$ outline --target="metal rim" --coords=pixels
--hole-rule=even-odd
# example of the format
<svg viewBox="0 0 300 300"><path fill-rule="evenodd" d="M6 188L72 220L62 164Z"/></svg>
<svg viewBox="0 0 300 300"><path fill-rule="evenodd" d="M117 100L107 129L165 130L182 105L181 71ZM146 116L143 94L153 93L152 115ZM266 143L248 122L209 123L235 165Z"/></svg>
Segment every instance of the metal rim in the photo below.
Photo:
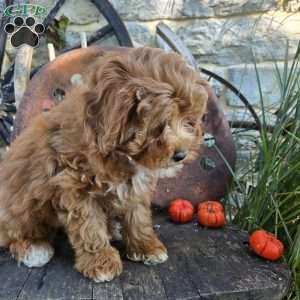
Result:
<svg viewBox="0 0 300 300"><path fill-rule="evenodd" d="M216 74L204 68L200 68L199 70L203 73L209 76L208 82L209 81L211 77L220 82L227 88L232 92L243 102L246 107L250 112L255 121L256 125L254 124L251 129L255 129L260 130L261 128L261 123L259 118L257 114L252 106L245 96L233 85L230 82ZM249 126L251 126L250 123Z"/></svg>

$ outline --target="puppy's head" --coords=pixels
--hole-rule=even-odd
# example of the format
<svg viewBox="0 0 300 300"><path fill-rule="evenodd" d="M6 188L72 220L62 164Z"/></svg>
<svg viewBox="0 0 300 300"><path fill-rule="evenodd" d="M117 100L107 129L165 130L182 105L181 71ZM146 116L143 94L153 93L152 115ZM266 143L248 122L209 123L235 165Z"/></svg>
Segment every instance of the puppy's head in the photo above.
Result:
<svg viewBox="0 0 300 300"><path fill-rule="evenodd" d="M204 85L207 83L199 77L198 73L192 70L178 54L168 54L159 49L145 48L137 48L121 54L109 53L100 58L97 65L93 67L94 71L90 79L91 92L87 98L86 113L87 124L96 132L97 145L104 156L116 152L123 152L135 162L149 169L156 169L167 168L195 158L198 152L202 137L202 118L206 111L207 95Z"/></svg>

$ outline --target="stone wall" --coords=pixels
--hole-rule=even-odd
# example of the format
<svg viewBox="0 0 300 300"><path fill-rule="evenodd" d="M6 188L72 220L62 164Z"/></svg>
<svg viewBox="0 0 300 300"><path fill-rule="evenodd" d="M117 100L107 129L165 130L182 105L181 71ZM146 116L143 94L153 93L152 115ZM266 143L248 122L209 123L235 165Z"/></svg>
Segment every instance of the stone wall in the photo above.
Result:
<svg viewBox="0 0 300 300"><path fill-rule="evenodd" d="M169 0L111 0L112 3L124 21L134 41L139 45L156 46L155 33L157 24L162 21L171 27L184 42L194 55L200 65L210 69L228 79L238 87L254 105L259 103L259 94L253 61L253 57L255 57L262 84L262 88L266 104L273 104L278 102L280 95L275 72L274 61L278 63L280 69L288 51L288 58L292 58L296 50L300 36L300 15L297 11L300 6L300 1L282 1L281 3L275 0ZM61 10L60 15L65 14L70 20L70 24L67 29L67 42L71 45L78 36L73 33L83 29L89 31L97 28L105 22L89 1L81 0L68 0ZM239 106L240 102L229 93L226 98L227 104L231 106Z"/></svg>
<svg viewBox="0 0 300 300"><path fill-rule="evenodd" d="M136 45L156 46L155 33L157 24L162 21L171 27L184 42L196 58L199 65L211 70L226 78L239 88L253 104L259 104L259 92L257 86L256 74L253 64L254 56L259 71L264 99L267 104L273 104L279 102L280 94L277 82L274 62L278 63L279 69L281 69L286 56L291 59L295 53L300 35L300 0L160 0L110 0L124 21ZM105 19L98 12L94 5L89 0L67 0L59 12L57 18L63 15L67 16L70 22L66 30L66 42L69 47L80 40L78 32L83 30L90 34L105 24ZM221 91L224 95L224 106L234 107L242 105L238 99L225 91ZM35 54L35 64L47 59L47 53L40 47ZM45 4L49 9L55 0L41 0L38 4ZM115 39L109 39L105 44L116 44Z"/></svg>

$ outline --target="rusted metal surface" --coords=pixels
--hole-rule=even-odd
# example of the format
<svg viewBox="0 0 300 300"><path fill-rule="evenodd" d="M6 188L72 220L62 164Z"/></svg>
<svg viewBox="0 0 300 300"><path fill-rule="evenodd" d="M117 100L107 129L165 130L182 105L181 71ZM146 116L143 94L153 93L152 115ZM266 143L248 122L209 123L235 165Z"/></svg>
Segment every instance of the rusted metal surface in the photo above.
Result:
<svg viewBox="0 0 300 300"><path fill-rule="evenodd" d="M207 87L209 95L208 111L205 123L205 132L213 137L216 142L210 148L207 144L203 146L199 158L191 163L187 164L176 178L166 179L161 179L153 198L153 203L162 206L166 206L173 198L183 197L188 199L195 203L205 200L215 199L223 196L226 192L231 179L231 175L227 166L228 163L234 170L236 154L233 140L229 126L222 111L219 106L218 101L212 89ZM60 90L66 91L72 87L70 79L74 74L81 73L100 55L103 55L104 51L109 51L99 47L89 47L89 48L74 50L60 56L58 58L44 66L31 80L21 103L15 119L14 137L18 135L30 122L30 120L44 109L55 105L59 102L54 96L55 91ZM126 51L126 48L117 48L112 51ZM227 165L223 159L227 160Z"/></svg>
<svg viewBox="0 0 300 300"><path fill-rule="evenodd" d="M54 93L58 90L66 91L72 87L70 79L75 74L80 73L88 67L98 56L103 54L104 50L99 47L90 47L88 48L74 50L61 55L51 62L42 67L33 77L29 83L17 112L14 125L13 140L29 124L31 119L45 109L49 109L58 103Z"/></svg>

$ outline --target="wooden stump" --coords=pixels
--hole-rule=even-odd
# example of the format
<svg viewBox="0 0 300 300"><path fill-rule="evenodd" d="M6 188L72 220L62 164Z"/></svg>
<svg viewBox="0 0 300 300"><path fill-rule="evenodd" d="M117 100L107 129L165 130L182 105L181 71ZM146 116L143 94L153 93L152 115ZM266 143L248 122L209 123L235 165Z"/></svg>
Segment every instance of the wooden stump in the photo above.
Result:
<svg viewBox="0 0 300 300"><path fill-rule="evenodd" d="M290 281L290 273L286 265L280 262L274 263L263 260L249 251L247 243L248 239L247 234L238 230L234 227L228 226L223 229L212 230L201 227L195 221L184 225L176 225L170 222L166 216L155 212L154 221L156 231L167 247L169 252L169 259L166 263L156 266L148 266L126 260L121 242L116 245L122 253L124 265L124 271L120 277L108 283L95 283L85 278L73 269L73 253L64 235L59 234L55 242L56 256L46 267L29 269L23 266L18 266L4 249L0 254L0 300L7 300L15 299L22 300L38 300L45 299L50 300L90 299L105 300L134 299L138 300L147 299L159 300L164 299L189 299L256 300L279 300L285 295Z"/></svg>

